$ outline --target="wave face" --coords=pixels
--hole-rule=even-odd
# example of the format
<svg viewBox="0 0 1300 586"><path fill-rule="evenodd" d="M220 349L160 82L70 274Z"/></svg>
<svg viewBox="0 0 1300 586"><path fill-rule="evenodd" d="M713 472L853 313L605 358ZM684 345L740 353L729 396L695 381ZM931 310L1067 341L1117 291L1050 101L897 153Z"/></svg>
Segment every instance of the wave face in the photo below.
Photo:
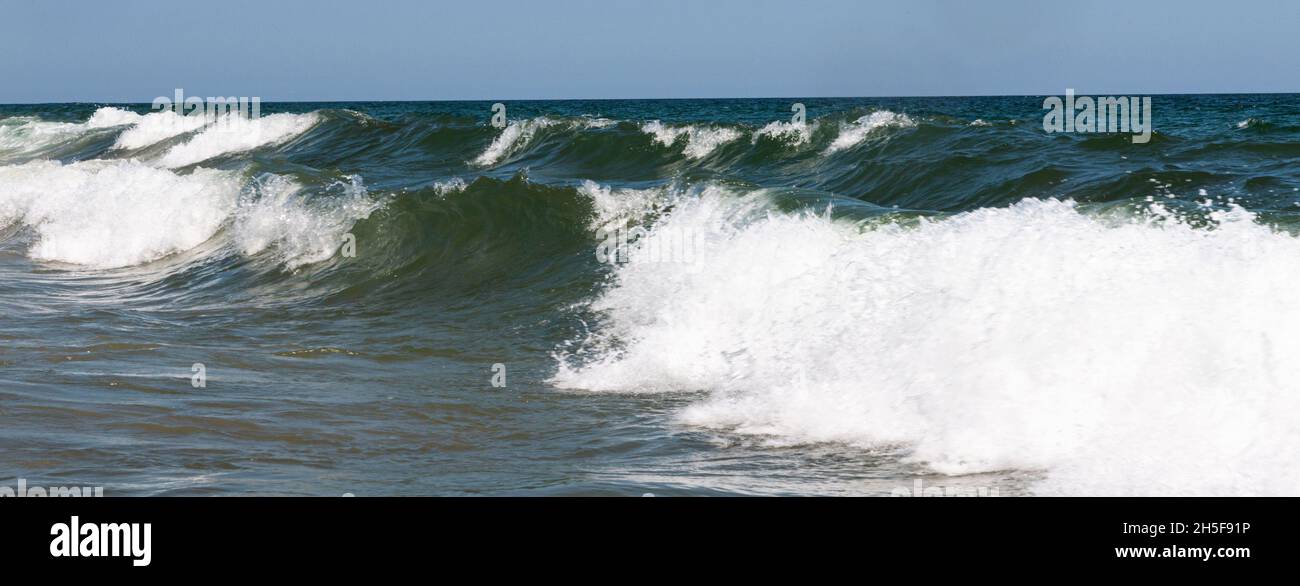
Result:
<svg viewBox="0 0 1300 586"><path fill-rule="evenodd" d="M280 493L455 494L887 494L914 481L1032 495L1296 495L1300 485L1297 370L1300 268L1300 122L1290 96L1159 96L1153 140L1142 146L1119 134L1045 135L1040 98L806 99L807 123L791 122L788 100L508 102L508 124L493 128L491 103L263 104L263 118L203 120L127 105L0 106L0 370L9 384L0 393L13 422L0 436L58 456L60 473L142 494ZM189 384L196 362L212 373L205 392ZM491 386L495 363L509 370L505 389ZM51 427L83 438L49 439Z"/></svg>

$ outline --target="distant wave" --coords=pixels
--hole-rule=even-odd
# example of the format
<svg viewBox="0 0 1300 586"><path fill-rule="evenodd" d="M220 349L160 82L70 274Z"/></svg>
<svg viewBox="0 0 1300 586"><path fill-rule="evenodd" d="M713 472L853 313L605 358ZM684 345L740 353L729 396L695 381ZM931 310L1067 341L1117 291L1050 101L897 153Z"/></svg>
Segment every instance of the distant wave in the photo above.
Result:
<svg viewBox="0 0 1300 586"><path fill-rule="evenodd" d="M0 119L0 163L12 159L39 155L42 151L74 140L89 132L119 127L135 123L140 118L139 114L115 108L102 108L97 111L84 123L50 122L34 117L16 117Z"/></svg>
<svg viewBox="0 0 1300 586"><path fill-rule="evenodd" d="M788 142L796 145L800 145L808 143L819 126L816 122L799 124L788 121L774 121L754 132L752 141L756 142L760 138L765 137Z"/></svg>
<svg viewBox="0 0 1300 586"><path fill-rule="evenodd" d="M207 125L209 121L205 116L184 116L169 110L136 117L130 121L131 127L118 136L113 148L118 149L139 149L179 135L194 131Z"/></svg>
<svg viewBox="0 0 1300 586"><path fill-rule="evenodd" d="M871 113L858 119L852 123L842 123L839 134L831 144L825 149L825 154L832 154L855 146L863 141L875 130L890 127L912 127L916 125L915 121L906 115L885 110Z"/></svg>
<svg viewBox="0 0 1300 586"><path fill-rule="evenodd" d="M852 120L810 120L806 125L777 120L758 127L718 124L675 124L658 120L636 122L597 117L566 117L544 116L511 120L504 129L488 129L455 121L432 125L423 141L443 143L452 150L469 150L488 131L490 138L486 145L462 155L470 167L491 168L535 156L580 155L589 159L607 159L621 167L628 164L613 157L630 154L633 135L649 136L651 145L664 148L646 160L646 164L667 163L666 156L685 162L702 161L745 138L761 158L799 156L805 147L817 149L827 156L860 144L875 130L916 126L917 122L906 115L879 109ZM51 122L29 117L0 118L0 164L20 163L38 158L59 158L94 146L106 137L112 137L111 145L100 153L100 158L135 158L168 168L181 168L224 157L276 148L325 125L329 133L370 135L381 144L389 140L418 138L408 128L399 130L387 122L344 111L270 114L254 120L231 115L216 121L204 116L180 115L170 111L138 113L116 107L101 107L85 122ZM539 140L554 141L545 153L532 151ZM394 142L392 149L410 148L412 144ZM728 152L743 154L740 148Z"/></svg>
<svg viewBox="0 0 1300 586"><path fill-rule="evenodd" d="M680 139L684 137L686 141L682 151L684 155L692 159L700 159L706 157L721 145L741 138L742 134L739 130L727 127L692 125L678 126L667 125L657 120L649 122L642 126L642 130L653 137L653 141L663 146L672 146Z"/></svg>
<svg viewBox="0 0 1300 586"><path fill-rule="evenodd" d="M563 119L543 117L512 121L496 136L485 150L472 160L474 164L480 166L489 166L494 165L525 148L538 132L553 127L577 131L606 128L614 125L618 122L609 119L584 117Z"/></svg>
<svg viewBox="0 0 1300 586"><path fill-rule="evenodd" d="M534 135L539 130L555 125L557 121L547 118L536 118L532 119L511 121L483 152L473 162L478 165L485 166L495 164L510 153L526 144Z"/></svg>
<svg viewBox="0 0 1300 586"><path fill-rule="evenodd" d="M181 167L197 163L230 153L242 152L280 143L304 133L320 120L316 114L274 114L253 119L229 115L217 121L184 144L176 145L162 157L160 164L167 167Z"/></svg>
<svg viewBox="0 0 1300 586"><path fill-rule="evenodd" d="M82 139L88 134L108 130L120 132L111 148L115 150L139 150L191 132L201 131L184 143L176 145L162 155L159 164L166 167L181 167L231 153L243 152L278 144L301 134L320 121L316 114L275 114L257 119L249 119L234 115L227 115L215 121L203 116L193 115L183 116L170 111L149 113L144 115L114 107L99 108L85 123L48 122L33 118L12 118L0 120L0 162L10 159L18 162L41 155L44 151Z"/></svg>

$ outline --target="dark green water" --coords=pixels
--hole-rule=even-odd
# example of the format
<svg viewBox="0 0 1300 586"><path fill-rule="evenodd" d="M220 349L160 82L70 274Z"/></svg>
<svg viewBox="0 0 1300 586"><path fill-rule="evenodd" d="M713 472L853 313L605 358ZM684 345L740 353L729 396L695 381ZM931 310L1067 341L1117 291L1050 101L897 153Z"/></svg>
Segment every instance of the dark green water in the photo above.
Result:
<svg viewBox="0 0 1300 586"><path fill-rule="evenodd" d="M303 103L262 105L262 119L219 129L170 123L147 106L57 105L0 106L0 484L102 485L107 495L728 494L886 494L922 479L927 486L995 489L1000 494L1298 494L1300 486L1300 375L1300 245L1292 233L1300 210L1300 97L1292 95L1155 96L1152 141L1135 145L1128 134L1046 134L1041 97L507 102L507 127L491 126L491 103ZM611 264L599 254L611 229L631 230L630 251L659 251ZM807 125L790 124L793 102L806 105ZM195 363L205 368L205 387L191 384ZM505 367L505 386L492 385L496 364Z"/></svg>

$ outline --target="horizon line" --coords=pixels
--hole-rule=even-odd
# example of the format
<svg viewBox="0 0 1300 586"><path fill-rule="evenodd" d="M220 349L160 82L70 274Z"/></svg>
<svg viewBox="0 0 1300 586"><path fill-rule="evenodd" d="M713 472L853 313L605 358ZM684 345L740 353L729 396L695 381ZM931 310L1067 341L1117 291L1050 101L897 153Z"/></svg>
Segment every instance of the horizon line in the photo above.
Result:
<svg viewBox="0 0 1300 586"><path fill-rule="evenodd" d="M835 96L771 96L749 97L742 96L720 97L704 97L564 98L478 98L444 99L290 99L265 100L255 96L261 103L276 104L313 103L446 103L469 102L555 102L578 101L674 101L697 100L747 100L884 99L911 99L1049 97L1063 95L1054 93L1032 94L981 94L953 95L927 94L917 95ZM1111 95L1176 96L1245 95L1298 95L1300 91L1217 92L1081 92L1075 90L1075 96ZM33 102L0 102L0 106L83 105L152 105L153 100L143 101L55 101Z"/></svg>

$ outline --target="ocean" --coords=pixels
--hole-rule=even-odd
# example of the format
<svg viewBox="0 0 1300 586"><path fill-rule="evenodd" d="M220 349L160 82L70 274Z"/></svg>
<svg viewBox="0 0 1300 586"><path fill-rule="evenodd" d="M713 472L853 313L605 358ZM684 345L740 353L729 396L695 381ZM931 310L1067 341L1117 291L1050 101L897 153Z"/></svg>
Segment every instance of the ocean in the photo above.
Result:
<svg viewBox="0 0 1300 586"><path fill-rule="evenodd" d="M1300 483L1300 95L1154 95L1151 140L1138 144L1126 133L1044 132L1044 97L509 101L497 126L492 102L265 103L260 117L217 127L134 104L0 105L0 484L101 486L105 495L891 495L931 488L948 493L1019 495L1298 495ZM791 120L800 103L807 123Z"/></svg>

